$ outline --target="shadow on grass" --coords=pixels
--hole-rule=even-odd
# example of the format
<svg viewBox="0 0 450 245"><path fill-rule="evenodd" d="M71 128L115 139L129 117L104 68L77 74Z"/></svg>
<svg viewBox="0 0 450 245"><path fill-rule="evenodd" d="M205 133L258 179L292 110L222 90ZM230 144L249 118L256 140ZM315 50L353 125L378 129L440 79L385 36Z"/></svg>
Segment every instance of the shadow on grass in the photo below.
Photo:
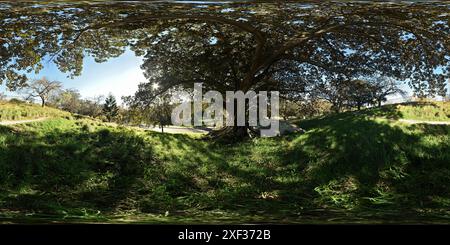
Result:
<svg viewBox="0 0 450 245"><path fill-rule="evenodd" d="M28 213L44 213L63 216L86 216L100 212L114 212L122 209L130 209L135 208L134 204L128 202L130 197L138 195L136 192L141 181L149 175L145 170L146 166L155 164L151 148L146 145L143 139L130 132L102 130L95 132L69 131L63 132L57 130L41 135L33 135L16 133L1 127L1 136L4 140L0 147L0 180L3 191L0 201L2 208L17 210Z"/></svg>
<svg viewBox="0 0 450 245"><path fill-rule="evenodd" d="M315 194L315 202L324 206L332 206L355 210L367 208L391 208L401 213L403 209L421 209L435 207L447 208L450 188L447 184L450 179L450 127L439 125L424 125L394 126L387 123L378 122L362 117L348 117L344 114L343 117L333 117L326 120L305 123L309 130L306 134L292 141L292 146L284 162L295 161L306 165L304 170L301 174L308 180L306 184L312 187L311 191Z"/></svg>
<svg viewBox="0 0 450 245"><path fill-rule="evenodd" d="M393 108L384 108L377 112L350 112L325 118L303 121L302 126L309 131L304 134L299 133L271 139L260 139L232 146L226 145L214 147L199 144L180 135L172 139L161 139L164 145L173 145L173 141L177 141L180 149L187 149L190 154L185 154L176 161L194 167L183 169L185 176L200 172L201 166L213 162L216 169L213 177L199 176L209 183L209 187L195 189L204 191L213 190L209 195L198 193L190 196L194 202L206 210L213 209L220 209L245 215L254 214L270 214L274 217L283 217L298 218L298 213L307 213L322 209L324 217L328 211L338 210L355 215L373 216L403 220L406 214L418 217L424 214L416 210L438 210L448 208L450 189L446 183L450 180L450 127L441 125L422 125L396 126L387 122L380 122L370 119L374 115L389 118L401 117ZM221 179L220 189L213 185L215 179ZM200 152L203 157L196 157Z"/></svg>
<svg viewBox="0 0 450 245"><path fill-rule="evenodd" d="M52 130L43 135L26 132L17 132L9 128L0 128L0 180L4 190L0 196L0 205L4 209L57 217L83 217L93 221L119 214L159 215L169 212L164 222L180 222L208 216L217 212L217 222L233 220L237 222L277 222L328 221L339 219L343 222L353 220L350 216L359 217L357 221L390 220L413 220L423 216L418 210L441 211L450 205L450 188L447 184L450 180L450 127L441 125L421 125L399 126L371 120L365 114L346 113L318 120L311 120L302 122L308 132L267 139L261 138L233 145L214 144L185 135L150 133L137 134L126 130L85 132L79 129L62 131Z"/></svg>

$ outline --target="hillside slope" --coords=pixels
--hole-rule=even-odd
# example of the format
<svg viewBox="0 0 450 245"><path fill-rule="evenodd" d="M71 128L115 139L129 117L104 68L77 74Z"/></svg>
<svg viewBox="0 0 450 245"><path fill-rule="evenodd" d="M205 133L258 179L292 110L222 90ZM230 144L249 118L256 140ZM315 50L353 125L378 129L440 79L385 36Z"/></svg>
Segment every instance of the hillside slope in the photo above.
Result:
<svg viewBox="0 0 450 245"><path fill-rule="evenodd" d="M405 120L430 121L446 121L450 122L450 102L411 102L405 103L388 105L378 108L374 108L363 110L359 112L349 112L350 114L359 113L365 114L366 116L370 116L384 118L394 120L404 119Z"/></svg>
<svg viewBox="0 0 450 245"><path fill-rule="evenodd" d="M450 126L419 124L410 125L394 121L392 116L399 113L389 107L339 114L323 118L298 122L307 132L272 138L261 138L234 145L222 145L187 135L171 135L113 126L85 119L81 120L58 118L34 123L0 127L0 220L7 222L101 222L238 223L265 222L288 223L376 223L381 222L448 223L450 200Z"/></svg>
<svg viewBox="0 0 450 245"><path fill-rule="evenodd" d="M47 117L61 117L70 116L70 113L49 107L44 108L38 105L17 101L10 102L4 101L0 101L0 121L13 121L29 119L33 119Z"/></svg>

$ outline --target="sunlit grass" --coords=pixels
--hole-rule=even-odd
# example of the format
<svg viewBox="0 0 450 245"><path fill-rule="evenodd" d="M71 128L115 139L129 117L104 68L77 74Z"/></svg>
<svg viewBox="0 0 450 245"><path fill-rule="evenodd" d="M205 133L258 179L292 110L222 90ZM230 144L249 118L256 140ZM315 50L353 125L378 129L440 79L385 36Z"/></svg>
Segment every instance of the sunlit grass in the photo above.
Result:
<svg viewBox="0 0 450 245"><path fill-rule="evenodd" d="M45 117L59 117L70 116L70 113L62 111L52 108L48 107L42 108L41 106L33 104L29 104L24 102L12 102L0 101L0 121L6 121L10 120L13 121L18 120L33 119Z"/></svg>
<svg viewBox="0 0 450 245"><path fill-rule="evenodd" d="M419 120L440 121L450 121L450 102L424 102L420 103L407 105L398 105L397 108L401 113L405 119Z"/></svg>
<svg viewBox="0 0 450 245"><path fill-rule="evenodd" d="M450 126L421 124L411 125L393 121L391 116L397 113L392 108L346 113L297 123L307 131L281 137L252 139L242 143L225 145L208 141L194 135L166 134L105 124L87 119L58 118L40 122L0 127L0 207L3 211L0 220L23 222L35 219L45 222L69 222L230 223L272 222L276 223L359 222L445 222L449 216L450 176Z"/></svg>

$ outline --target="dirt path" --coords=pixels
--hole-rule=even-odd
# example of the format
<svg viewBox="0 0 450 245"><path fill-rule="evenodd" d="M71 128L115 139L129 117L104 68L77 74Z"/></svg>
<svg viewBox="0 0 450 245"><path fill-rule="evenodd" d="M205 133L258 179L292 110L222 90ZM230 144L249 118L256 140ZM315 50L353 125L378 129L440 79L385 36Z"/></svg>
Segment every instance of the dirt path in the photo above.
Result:
<svg viewBox="0 0 450 245"><path fill-rule="evenodd" d="M429 121L415 120L403 119L399 119L400 122L402 122L410 124L424 124L441 125L450 125L450 121Z"/></svg>
<svg viewBox="0 0 450 245"><path fill-rule="evenodd" d="M206 127L197 128L189 127L167 126L169 127L164 127L164 133L179 134L187 133L200 134L206 134L212 131L213 129L214 128ZM295 125L281 119L280 124L280 131L282 135L292 132L294 132L303 131ZM145 129L153 131L157 132L161 132L161 128L157 127L150 127Z"/></svg>
<svg viewBox="0 0 450 245"><path fill-rule="evenodd" d="M0 125L6 126L7 125L11 125L27 123L36 122L44 121L44 120L48 119L47 117L43 117L43 118L32 119L24 120L8 121L0 121Z"/></svg>

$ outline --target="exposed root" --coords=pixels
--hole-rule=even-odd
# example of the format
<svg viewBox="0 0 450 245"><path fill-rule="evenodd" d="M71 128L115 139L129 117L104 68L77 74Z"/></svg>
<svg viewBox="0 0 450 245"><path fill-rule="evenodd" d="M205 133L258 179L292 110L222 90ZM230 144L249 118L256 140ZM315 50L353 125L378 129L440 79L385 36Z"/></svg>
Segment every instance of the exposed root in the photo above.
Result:
<svg viewBox="0 0 450 245"><path fill-rule="evenodd" d="M253 129L249 127L223 127L223 128L216 130L212 131L208 134L206 138L209 139L222 143L231 143L240 142L250 138L256 137L257 136L257 132Z"/></svg>

